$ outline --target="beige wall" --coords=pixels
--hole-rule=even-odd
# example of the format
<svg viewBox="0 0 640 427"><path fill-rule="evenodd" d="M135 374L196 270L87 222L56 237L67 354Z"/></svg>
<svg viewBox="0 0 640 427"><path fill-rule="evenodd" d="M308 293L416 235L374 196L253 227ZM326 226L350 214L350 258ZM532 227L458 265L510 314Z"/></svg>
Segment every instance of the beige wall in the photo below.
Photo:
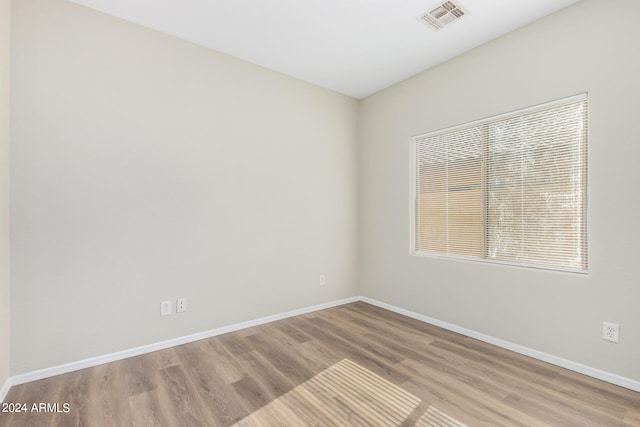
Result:
<svg viewBox="0 0 640 427"><path fill-rule="evenodd" d="M22 373L354 295L362 295L572 361L640 380L640 309L640 286L633 266L640 253L634 237L640 234L640 201L632 190L640 181L637 104L640 93L640 58L634 54L640 30L634 21L640 7L634 0L586 0L360 102L60 0L20 0L13 4L12 157L12 226L11 375ZM590 270L589 276L409 256L409 136L586 91L590 94L589 226ZM8 375L8 240L1 241L0 311L0 385ZM2 162L0 184L7 188L8 44L2 44ZM188 313L159 318L159 300L187 297ZM613 344L600 340L602 320L621 323L621 344ZM0 192L0 227L8 229L6 191ZM0 0L4 32L9 0ZM602 23L612 9L629 11ZM327 287L316 286L321 272L328 275Z"/></svg>
<svg viewBox="0 0 640 427"><path fill-rule="evenodd" d="M363 100L360 111L359 240L361 294L372 298L507 341L640 381L640 283L637 272L640 200L636 187L640 184L638 100L640 96L640 57L638 53L640 2L633 0L586 0ZM460 261L410 256L409 136L584 92L590 92L589 199L588 217L590 269L588 276ZM602 321L620 322L620 344L601 341ZM625 10L614 19L602 19L612 10Z"/></svg>
<svg viewBox="0 0 640 427"><path fill-rule="evenodd" d="M9 117L10 38L10 29L11 25L10 14L10 0L0 0L0 391L9 377L10 372L9 367L10 322L9 315L10 309L9 298L10 294L9 285Z"/></svg>
<svg viewBox="0 0 640 427"><path fill-rule="evenodd" d="M285 76L61 0L21 0L13 4L13 51L12 152L12 375L91 357L356 295L356 198L357 101ZM160 318L159 301L187 297L188 312ZM319 274L327 274L327 287L318 286Z"/></svg>

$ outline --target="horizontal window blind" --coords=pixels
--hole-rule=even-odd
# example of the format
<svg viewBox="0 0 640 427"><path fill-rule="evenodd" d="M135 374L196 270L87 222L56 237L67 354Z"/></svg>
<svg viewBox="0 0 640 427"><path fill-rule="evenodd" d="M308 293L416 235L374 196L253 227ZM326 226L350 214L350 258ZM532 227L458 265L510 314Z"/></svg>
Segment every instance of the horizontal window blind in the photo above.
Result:
<svg viewBox="0 0 640 427"><path fill-rule="evenodd" d="M585 94L411 138L415 157L414 232L413 252L489 260L521 265L585 272L588 266L586 224L587 142L587 98Z"/></svg>

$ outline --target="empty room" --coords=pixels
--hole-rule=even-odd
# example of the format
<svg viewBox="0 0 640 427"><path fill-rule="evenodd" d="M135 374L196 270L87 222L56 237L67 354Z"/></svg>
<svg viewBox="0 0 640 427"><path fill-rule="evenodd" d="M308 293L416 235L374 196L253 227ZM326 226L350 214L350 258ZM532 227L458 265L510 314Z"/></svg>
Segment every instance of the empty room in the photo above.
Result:
<svg viewBox="0 0 640 427"><path fill-rule="evenodd" d="M317 0L0 0L0 426L383 426L387 427L558 426L640 426L640 280L634 264L640 260L640 193L640 119L640 3L636 0Z"/></svg>

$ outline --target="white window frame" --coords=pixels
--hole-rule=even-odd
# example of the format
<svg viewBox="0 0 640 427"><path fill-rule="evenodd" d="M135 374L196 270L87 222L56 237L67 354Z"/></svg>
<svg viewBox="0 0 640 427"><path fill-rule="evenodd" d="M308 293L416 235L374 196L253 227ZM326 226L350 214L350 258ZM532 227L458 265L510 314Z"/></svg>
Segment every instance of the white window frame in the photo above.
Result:
<svg viewBox="0 0 640 427"><path fill-rule="evenodd" d="M416 135L410 137L410 215L410 239L409 243L410 255L429 258L442 258L452 260L462 260L493 264L566 272L587 275L589 270L588 239L589 232L588 183L588 163L589 129L586 130L585 155L585 175L583 216L585 247L587 260L585 269L579 268L563 267L532 263L524 263L493 259L486 257L478 257L430 252L416 250L417 228L416 219L417 189L417 139L423 137L444 132L452 132L456 130L520 115L552 107L583 100L588 103L588 92L548 102L469 122ZM589 125L589 109L587 108L586 114L587 128ZM486 232L487 224L483 224L483 233Z"/></svg>

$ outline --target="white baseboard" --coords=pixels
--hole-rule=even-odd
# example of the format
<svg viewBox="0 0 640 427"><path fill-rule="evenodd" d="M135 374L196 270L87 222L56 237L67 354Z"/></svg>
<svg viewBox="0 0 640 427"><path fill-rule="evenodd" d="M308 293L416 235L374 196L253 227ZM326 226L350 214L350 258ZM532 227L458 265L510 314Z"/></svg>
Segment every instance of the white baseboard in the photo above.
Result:
<svg viewBox="0 0 640 427"><path fill-rule="evenodd" d="M352 297L344 299L321 304L264 317L236 324L176 338L152 344L69 363L26 373L10 377L2 390L4 398L10 386L17 385L91 367L144 354L184 344L260 325L267 323L324 309L359 301L361 297Z"/></svg>
<svg viewBox="0 0 640 427"><path fill-rule="evenodd" d="M366 297L361 297L359 300L435 326L445 329L503 348L573 371L598 379L629 389L640 392L640 381L634 380L584 365L516 344L436 319L407 310Z"/></svg>
<svg viewBox="0 0 640 427"><path fill-rule="evenodd" d="M4 400L9 391L9 390L13 384L12 383L12 379L10 376L5 382L0 389L0 402L4 402Z"/></svg>
<svg viewBox="0 0 640 427"><path fill-rule="evenodd" d="M0 402L4 400L11 386L25 383L136 356L196 341L227 333L236 331L295 316L309 313L354 302L361 301L455 332L473 338L561 367L623 387L640 392L640 382L564 359L461 327L369 298L365 297L352 297L256 319L160 342L113 353L56 366L10 377L0 389Z"/></svg>

